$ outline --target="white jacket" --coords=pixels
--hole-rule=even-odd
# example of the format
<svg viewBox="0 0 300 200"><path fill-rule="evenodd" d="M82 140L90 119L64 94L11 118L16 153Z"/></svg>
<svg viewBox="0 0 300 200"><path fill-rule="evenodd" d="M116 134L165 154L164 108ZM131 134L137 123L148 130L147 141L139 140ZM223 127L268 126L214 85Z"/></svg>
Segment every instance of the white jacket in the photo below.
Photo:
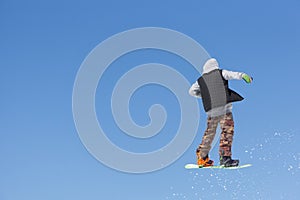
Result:
<svg viewBox="0 0 300 200"><path fill-rule="evenodd" d="M219 69L219 65L216 59L212 58L207 61L206 62L203 67L203 71L202 75L210 72L216 69ZM206 113L208 114L207 115L212 117L217 116L218 116L220 112L224 112L224 108L226 113L232 112L232 103L228 103L225 107L221 106L223 107L214 108ZM233 80L231 79L241 80L244 73L240 72L235 72L226 70L222 70L222 76L223 76L225 80ZM197 80L191 87L189 90L189 94L192 96L199 98L201 98L200 86L199 86Z"/></svg>

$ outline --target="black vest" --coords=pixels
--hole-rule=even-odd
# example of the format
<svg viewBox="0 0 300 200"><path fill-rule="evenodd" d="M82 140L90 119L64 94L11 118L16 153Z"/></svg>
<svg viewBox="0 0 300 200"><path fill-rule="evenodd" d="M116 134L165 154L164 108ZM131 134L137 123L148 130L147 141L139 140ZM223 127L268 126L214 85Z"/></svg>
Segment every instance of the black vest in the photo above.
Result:
<svg viewBox="0 0 300 200"><path fill-rule="evenodd" d="M224 106L229 103L243 100L244 98L234 91L228 88L228 80L225 80L223 76L222 75L222 71L223 70L217 69L203 75L198 79L198 83L200 87L201 95L204 108L204 109L207 113L211 109L219 107Z"/></svg>

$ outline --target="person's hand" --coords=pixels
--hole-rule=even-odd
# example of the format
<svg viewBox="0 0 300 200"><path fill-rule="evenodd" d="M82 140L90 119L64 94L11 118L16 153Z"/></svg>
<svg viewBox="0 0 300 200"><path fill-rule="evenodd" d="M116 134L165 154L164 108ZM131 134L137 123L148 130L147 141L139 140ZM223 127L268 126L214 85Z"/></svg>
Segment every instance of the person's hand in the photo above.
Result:
<svg viewBox="0 0 300 200"><path fill-rule="evenodd" d="M251 83L253 80L253 78L246 74L243 74L242 76L243 80L247 83Z"/></svg>

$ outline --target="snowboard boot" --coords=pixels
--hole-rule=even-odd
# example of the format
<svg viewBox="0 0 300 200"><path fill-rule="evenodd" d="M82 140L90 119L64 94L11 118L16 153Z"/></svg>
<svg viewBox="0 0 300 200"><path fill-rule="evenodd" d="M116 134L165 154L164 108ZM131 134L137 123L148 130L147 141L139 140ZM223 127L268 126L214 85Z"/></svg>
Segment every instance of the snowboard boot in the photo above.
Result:
<svg viewBox="0 0 300 200"><path fill-rule="evenodd" d="M229 167L235 167L239 165L239 160L234 160L230 158L232 157L228 156L221 156L220 159L220 166Z"/></svg>
<svg viewBox="0 0 300 200"><path fill-rule="evenodd" d="M200 167L204 167L213 166L214 162L212 159L211 161L207 155L205 158L199 158L197 163L199 166Z"/></svg>

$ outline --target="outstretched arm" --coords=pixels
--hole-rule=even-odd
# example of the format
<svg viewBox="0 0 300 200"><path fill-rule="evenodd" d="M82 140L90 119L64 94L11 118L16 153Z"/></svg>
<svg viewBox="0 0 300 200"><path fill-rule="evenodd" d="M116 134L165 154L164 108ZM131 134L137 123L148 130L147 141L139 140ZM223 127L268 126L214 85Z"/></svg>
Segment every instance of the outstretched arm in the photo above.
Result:
<svg viewBox="0 0 300 200"><path fill-rule="evenodd" d="M191 86L191 88L189 90L189 94L192 96L199 98L201 98L200 89L200 88L197 81Z"/></svg>
<svg viewBox="0 0 300 200"><path fill-rule="evenodd" d="M226 70L222 70L222 74L223 76L226 80L230 80L234 79L241 80L242 78L243 73L241 72L235 72Z"/></svg>
<svg viewBox="0 0 300 200"><path fill-rule="evenodd" d="M253 79L253 78L248 75L245 73L239 72L235 72L226 70L222 70L222 74L223 76L226 80L230 80L235 79L240 80L242 79L248 83L251 83Z"/></svg>

